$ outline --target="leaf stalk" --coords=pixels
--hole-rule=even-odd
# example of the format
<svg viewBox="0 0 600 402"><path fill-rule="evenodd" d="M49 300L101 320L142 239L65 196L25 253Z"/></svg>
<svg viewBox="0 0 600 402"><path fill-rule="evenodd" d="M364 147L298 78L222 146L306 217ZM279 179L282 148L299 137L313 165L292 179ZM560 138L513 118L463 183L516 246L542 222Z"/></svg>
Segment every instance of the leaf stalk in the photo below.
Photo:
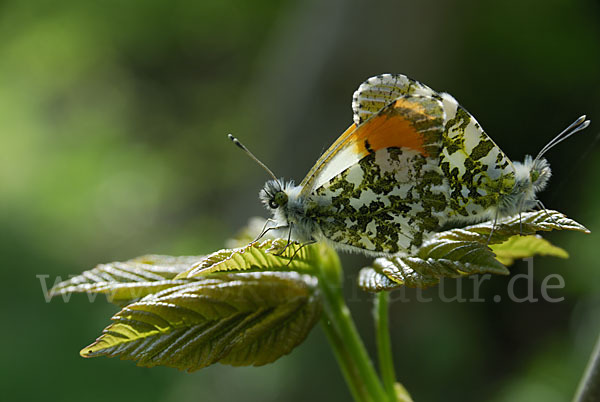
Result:
<svg viewBox="0 0 600 402"><path fill-rule="evenodd" d="M356 328L342 294L341 282L333 279L331 267L324 267L320 270L319 281L319 286L323 294L324 308L325 315L322 320L323 327L331 343L346 380L356 401L388 401L389 399L379 379L369 356Z"/></svg>

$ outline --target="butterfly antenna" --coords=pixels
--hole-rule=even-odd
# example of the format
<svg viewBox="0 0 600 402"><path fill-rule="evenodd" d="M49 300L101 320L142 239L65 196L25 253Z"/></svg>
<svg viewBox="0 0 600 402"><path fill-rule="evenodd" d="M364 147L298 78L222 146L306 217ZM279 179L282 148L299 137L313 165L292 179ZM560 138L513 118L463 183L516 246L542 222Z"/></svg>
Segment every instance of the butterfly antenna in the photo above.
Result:
<svg viewBox="0 0 600 402"><path fill-rule="evenodd" d="M538 160L549 150L576 133L588 127L591 121L586 120L586 116L582 115L564 130L550 141L539 153L534 160Z"/></svg>
<svg viewBox="0 0 600 402"><path fill-rule="evenodd" d="M279 183L279 181L272 171L262 162L252 153L236 138L231 134L228 134L228 138L237 146L240 148L264 169L265 169L270 176L276 181Z"/></svg>

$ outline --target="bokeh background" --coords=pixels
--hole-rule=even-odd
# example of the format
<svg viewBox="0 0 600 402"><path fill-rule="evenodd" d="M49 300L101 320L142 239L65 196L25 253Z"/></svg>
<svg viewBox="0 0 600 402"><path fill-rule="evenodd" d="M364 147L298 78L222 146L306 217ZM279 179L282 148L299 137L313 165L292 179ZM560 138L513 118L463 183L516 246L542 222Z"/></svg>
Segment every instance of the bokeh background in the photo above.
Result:
<svg viewBox="0 0 600 402"><path fill-rule="evenodd" d="M597 258L600 228L600 6L593 0L455 1L396 1L320 0L87 1L4 1L0 3L0 242L2 273L0 390L3 400L52 401L345 401L351 398L321 329L317 327L303 345L271 366L256 368L212 367L190 374L167 368L139 369L134 363L104 358L82 360L77 351L97 337L117 309L100 297L92 304L84 294L46 303L42 287L99 264L149 253L196 255L216 250L254 215L265 215L256 194L268 176L225 138L232 131L279 175L300 181L323 150L351 123L351 94L366 77L385 72L400 72L454 95L479 121L499 146L516 161L536 151L578 116L587 113L593 126L547 154L555 174L541 200L588 226L594 234L552 233L547 237L570 252L570 260L537 258L534 264L533 295L540 297L540 283L551 273L560 273L567 285L550 296L565 298L561 303L494 301L494 295L505 295L510 277L491 278L479 290L484 303L443 302L459 289L466 298L473 291L470 280L446 281L442 297L438 288L422 293L433 302L417 302L415 291L395 292L391 315L393 344L398 375L417 401L566 401L572 397L600 327L600 268ZM369 348L373 348L370 296L356 289L356 274L368 259L344 255L348 301ZM514 265L513 275L527 271L523 262ZM520 280L517 292L526 292L528 284Z"/></svg>

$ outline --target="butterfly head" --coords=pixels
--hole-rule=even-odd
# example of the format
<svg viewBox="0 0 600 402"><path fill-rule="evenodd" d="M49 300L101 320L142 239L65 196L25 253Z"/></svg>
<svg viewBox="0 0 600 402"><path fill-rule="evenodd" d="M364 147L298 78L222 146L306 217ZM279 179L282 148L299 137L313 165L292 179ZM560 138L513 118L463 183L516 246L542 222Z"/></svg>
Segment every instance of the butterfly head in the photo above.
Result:
<svg viewBox="0 0 600 402"><path fill-rule="evenodd" d="M533 160L531 156L527 156L525 159L524 165L528 166L529 172L529 177L534 193L540 192L545 189L551 176L551 172L550 165L546 159L542 158L537 159Z"/></svg>
<svg viewBox="0 0 600 402"><path fill-rule="evenodd" d="M289 228L294 227L293 234L286 231L278 233L282 237L291 235L295 240L306 241L311 239L311 234L314 230L310 221L305 218L305 210L306 206L305 201L301 196L302 186L296 186L293 180L285 182L281 179L277 180L270 180L266 182L264 188L260 191L259 196L261 200L266 207L272 214L276 227L283 228Z"/></svg>
<svg viewBox="0 0 600 402"><path fill-rule="evenodd" d="M268 180L265 184L264 188L260 191L259 196L261 200L265 205L270 210L274 211L280 208L284 209L288 203L288 195L285 190L289 187L294 187L293 182L286 183L282 186L283 180Z"/></svg>

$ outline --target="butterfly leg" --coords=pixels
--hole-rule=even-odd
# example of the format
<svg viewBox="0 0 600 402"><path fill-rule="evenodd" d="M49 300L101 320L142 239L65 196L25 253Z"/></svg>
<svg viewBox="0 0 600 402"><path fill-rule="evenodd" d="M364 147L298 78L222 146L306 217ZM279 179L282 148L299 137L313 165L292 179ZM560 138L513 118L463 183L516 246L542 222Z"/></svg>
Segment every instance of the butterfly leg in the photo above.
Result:
<svg viewBox="0 0 600 402"><path fill-rule="evenodd" d="M283 254L287 249L291 243L291 237L293 225L294 224L290 222L288 226L289 227L288 236L287 242L284 248L278 253L274 254L274 255L278 256L282 256Z"/></svg>
<svg viewBox="0 0 600 402"><path fill-rule="evenodd" d="M537 205L543 210L553 223L560 227L561 226L559 222L557 222L554 218L548 211L540 200L536 200Z"/></svg>
<svg viewBox="0 0 600 402"><path fill-rule="evenodd" d="M495 227L497 223L499 211L497 210L495 214L494 222L493 223L492 228L488 237L486 244L486 246L489 246L489 244L492 238L493 232L494 234Z"/></svg>
<svg viewBox="0 0 600 402"><path fill-rule="evenodd" d="M522 217L523 203L523 201L522 201L518 204L519 216L519 236L523 236L523 232Z"/></svg>
<svg viewBox="0 0 600 402"><path fill-rule="evenodd" d="M301 244L300 246L294 253L287 264L285 265L288 266L292 263L292 262L295 257L302 248L308 245L314 244L318 242L314 239L307 242Z"/></svg>
<svg viewBox="0 0 600 402"><path fill-rule="evenodd" d="M522 224L522 215L520 211L519 213L519 228L520 228L519 232L519 236L522 236L523 235Z"/></svg>
<svg viewBox="0 0 600 402"><path fill-rule="evenodd" d="M273 222L277 222L273 219L269 218L265 221L265 223L259 234L252 243L254 243L261 239L267 233L271 230L278 229L280 229L287 226L276 226L267 228L268 224Z"/></svg>

